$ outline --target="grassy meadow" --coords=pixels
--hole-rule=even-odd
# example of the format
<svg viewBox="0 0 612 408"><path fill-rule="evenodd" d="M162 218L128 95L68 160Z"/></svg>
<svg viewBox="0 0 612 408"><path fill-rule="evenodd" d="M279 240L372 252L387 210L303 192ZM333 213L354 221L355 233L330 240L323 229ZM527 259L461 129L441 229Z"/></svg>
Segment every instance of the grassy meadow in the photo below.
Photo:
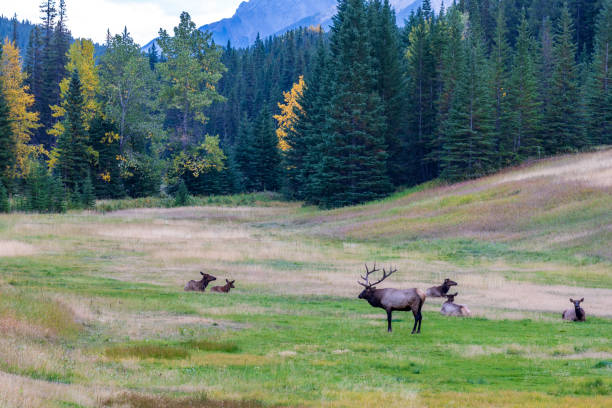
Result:
<svg viewBox="0 0 612 408"><path fill-rule="evenodd" d="M14 214L0 216L0 407L522 407L612 407L612 149L536 162L482 179L451 185L429 184L400 192L380 202L327 212L283 201L269 194L194 199L192 207L174 208L160 199L98 202L98 211L50 215ZM457 302L468 305L475 317L464 319L440 316L441 299L426 299L421 335L411 335L413 315L395 311L392 334L386 332L385 313L356 298L361 289L357 282L365 261L399 268L381 287L428 288L449 277L459 282ZM183 284L199 277L199 270L216 276L219 285L236 278L236 289L229 294L185 293ZM586 323L562 322L560 313L571 306L569 297L585 297Z"/></svg>

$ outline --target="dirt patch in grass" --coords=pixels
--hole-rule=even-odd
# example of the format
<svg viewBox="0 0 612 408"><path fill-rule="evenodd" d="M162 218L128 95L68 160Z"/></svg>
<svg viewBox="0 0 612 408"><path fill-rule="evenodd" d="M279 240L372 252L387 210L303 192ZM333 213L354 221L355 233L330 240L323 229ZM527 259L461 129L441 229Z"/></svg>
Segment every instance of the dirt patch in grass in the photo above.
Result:
<svg viewBox="0 0 612 408"><path fill-rule="evenodd" d="M218 400L210 399L204 394L194 396L174 398L169 396L159 395L150 395L134 393L124 393L114 397L105 399L100 402L100 407L107 408L119 407L140 408L157 408L161 407L168 408L256 408L265 407L259 401L246 401Z"/></svg>
<svg viewBox="0 0 612 408"><path fill-rule="evenodd" d="M38 249L34 246L29 244L17 241L0 240L0 257L9 257L30 256L38 253Z"/></svg>

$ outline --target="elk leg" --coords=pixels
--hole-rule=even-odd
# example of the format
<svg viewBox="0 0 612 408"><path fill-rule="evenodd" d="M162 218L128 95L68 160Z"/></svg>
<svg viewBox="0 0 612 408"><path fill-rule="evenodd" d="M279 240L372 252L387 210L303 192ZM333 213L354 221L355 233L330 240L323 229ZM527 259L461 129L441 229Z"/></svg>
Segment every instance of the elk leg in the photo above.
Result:
<svg viewBox="0 0 612 408"><path fill-rule="evenodd" d="M392 332L392 312L391 310L387 310L388 329L388 332Z"/></svg>
<svg viewBox="0 0 612 408"><path fill-rule="evenodd" d="M422 303L419 307L418 312L418 326L417 333L420 333L421 329L422 319L422 315L421 311L422 307Z"/></svg>

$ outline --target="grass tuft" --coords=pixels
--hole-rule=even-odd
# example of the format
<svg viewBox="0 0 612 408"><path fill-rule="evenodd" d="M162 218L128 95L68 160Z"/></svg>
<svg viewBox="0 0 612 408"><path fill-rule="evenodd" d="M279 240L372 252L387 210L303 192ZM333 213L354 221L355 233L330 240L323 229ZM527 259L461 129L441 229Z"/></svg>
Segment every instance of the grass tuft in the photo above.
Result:
<svg viewBox="0 0 612 408"><path fill-rule="evenodd" d="M106 407L157 408L161 407L170 408L259 408L264 406L256 401L246 401L216 400L210 399L203 393L188 397L174 398L162 395L149 395L134 393L123 393L121 395L101 401L101 406Z"/></svg>

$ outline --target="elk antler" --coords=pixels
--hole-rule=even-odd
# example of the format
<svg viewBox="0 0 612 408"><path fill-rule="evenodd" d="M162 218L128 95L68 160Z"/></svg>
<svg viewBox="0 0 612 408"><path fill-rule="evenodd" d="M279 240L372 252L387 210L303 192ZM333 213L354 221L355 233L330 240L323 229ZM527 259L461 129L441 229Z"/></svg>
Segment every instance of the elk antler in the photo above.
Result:
<svg viewBox="0 0 612 408"><path fill-rule="evenodd" d="M366 275L361 277L364 281L366 283L358 282L358 283L366 288L375 286L383 281L391 275L397 271L397 269L393 268L388 272L383 268L383 276L381 279L374 283L370 283L369 281L369 277L372 273L380 271L380 270L376 268L376 264L374 264L374 268L371 270L369 270L367 264L365 265L366 271Z"/></svg>

